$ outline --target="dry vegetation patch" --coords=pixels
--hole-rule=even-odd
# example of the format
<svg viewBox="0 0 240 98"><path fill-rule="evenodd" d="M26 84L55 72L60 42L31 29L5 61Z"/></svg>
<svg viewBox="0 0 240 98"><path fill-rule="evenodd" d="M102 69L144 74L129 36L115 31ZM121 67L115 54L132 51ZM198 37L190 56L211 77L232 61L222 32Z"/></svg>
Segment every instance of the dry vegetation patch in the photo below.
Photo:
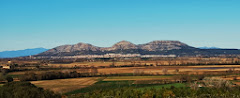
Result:
<svg viewBox="0 0 240 98"><path fill-rule="evenodd" d="M118 81L133 80L160 80L171 79L171 76L118 76L116 77L109 77L103 80L104 81Z"/></svg>
<svg viewBox="0 0 240 98"><path fill-rule="evenodd" d="M37 86L42 87L42 88L51 90L58 93L64 93L78 89L89 86L95 83L99 78L94 77L92 78L81 78L65 79L50 80L38 81L34 81L30 82Z"/></svg>

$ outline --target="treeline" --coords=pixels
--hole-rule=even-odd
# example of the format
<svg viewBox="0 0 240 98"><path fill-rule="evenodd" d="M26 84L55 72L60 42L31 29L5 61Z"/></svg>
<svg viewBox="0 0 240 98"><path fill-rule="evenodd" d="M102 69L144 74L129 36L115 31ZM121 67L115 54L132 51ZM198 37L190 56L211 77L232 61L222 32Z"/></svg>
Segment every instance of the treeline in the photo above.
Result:
<svg viewBox="0 0 240 98"><path fill-rule="evenodd" d="M28 82L10 82L5 84L1 87L0 88L0 98L61 98L61 95L60 94L56 94L53 92L48 90L44 90L43 88L36 87L36 86Z"/></svg>
<svg viewBox="0 0 240 98"><path fill-rule="evenodd" d="M85 77L89 77L96 76L96 73L79 73L76 71L68 71L64 72L60 71L50 71L48 72L43 72L39 74L37 74L33 72L27 72L22 76L20 78L21 81L32 81L41 80L45 80L60 79L70 78Z"/></svg>
<svg viewBox="0 0 240 98"><path fill-rule="evenodd" d="M35 72L27 72L19 78L22 81L32 81L43 80L62 79L70 78L87 77L101 77L120 76L159 76L163 75L170 76L168 75L175 77L172 79L176 82L191 82L195 80L201 80L206 76L224 76L226 77L228 75L239 75L240 73L239 71L235 71L234 69L230 69L226 71L218 72L207 72L203 74L193 74L186 72L187 73L172 74L168 74L168 71L165 69L162 70L164 74L154 73L145 73L144 71L140 70L134 70L133 73L107 73L109 74L103 73L98 73L98 70L96 69L90 69L90 71L81 72L73 71L48 71L36 74ZM176 69L176 73L178 73L178 69ZM11 81L11 80L8 76L9 81ZM168 82L168 80L165 81ZM1 73L0 75L1 77Z"/></svg>
<svg viewBox="0 0 240 98"><path fill-rule="evenodd" d="M121 88L116 89L112 90L99 90L87 93L81 94L73 95L70 97L83 98L176 98L174 97L183 98L228 98L239 98L240 96L240 89L239 87L229 88L200 88L196 90L192 90L194 89L184 87L180 88L176 88L173 86L170 88L166 88L154 89L156 88L148 89L138 89L133 87Z"/></svg>
<svg viewBox="0 0 240 98"><path fill-rule="evenodd" d="M39 74L37 74L34 72L27 72L19 78L21 82L22 81L31 81L44 80L61 79L71 78L86 77L99 77L116 76L133 76L133 74L132 73L128 73L124 74L126 73L120 74L116 73L114 74L112 73L108 74L102 73L98 73L97 70L93 70L92 72L80 73L76 71L51 71L43 72Z"/></svg>
<svg viewBox="0 0 240 98"><path fill-rule="evenodd" d="M7 75L8 71L9 70L1 69L0 72L0 82L12 82L13 80L13 78L11 76Z"/></svg>

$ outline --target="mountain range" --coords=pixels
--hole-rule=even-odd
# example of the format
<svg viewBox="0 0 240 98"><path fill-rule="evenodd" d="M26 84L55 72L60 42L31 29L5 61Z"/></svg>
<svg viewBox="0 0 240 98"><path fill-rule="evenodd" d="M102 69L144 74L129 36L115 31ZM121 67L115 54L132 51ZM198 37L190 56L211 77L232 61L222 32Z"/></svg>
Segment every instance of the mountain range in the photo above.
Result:
<svg viewBox="0 0 240 98"><path fill-rule="evenodd" d="M96 55L117 54L128 54L149 55L165 55L186 56L195 56L199 55L208 56L229 55L240 55L240 50L236 49L223 49L215 47L200 47L196 48L188 45L179 41L164 41L166 40L160 41L158 40L143 44L139 44L137 45L132 43L124 40L117 43L110 47L100 47L96 46L86 43L79 43L72 45L64 45L56 47L52 49L38 48L21 50L11 51L6 51L0 52L0 58L8 58L21 57L33 55L35 57L50 57L48 56L55 57L78 56L82 56L85 55L85 57L89 55Z"/></svg>
<svg viewBox="0 0 240 98"><path fill-rule="evenodd" d="M115 44L111 47L100 47L85 43L80 43L72 45L65 45L59 46L34 56L36 57L45 56L54 56L59 57L70 56L89 55L96 55L115 54L130 54L149 55L167 55L186 56L192 56L203 55L207 56L226 55L238 55L240 54L240 50L236 49L202 49L193 47L179 41L160 41L158 40L143 44L139 44L137 45L125 40L119 42Z"/></svg>
<svg viewBox="0 0 240 98"><path fill-rule="evenodd" d="M0 58L9 58L20 57L24 56L35 55L46 51L49 49L41 48L34 48L32 49L19 50L11 51L6 51L0 52Z"/></svg>

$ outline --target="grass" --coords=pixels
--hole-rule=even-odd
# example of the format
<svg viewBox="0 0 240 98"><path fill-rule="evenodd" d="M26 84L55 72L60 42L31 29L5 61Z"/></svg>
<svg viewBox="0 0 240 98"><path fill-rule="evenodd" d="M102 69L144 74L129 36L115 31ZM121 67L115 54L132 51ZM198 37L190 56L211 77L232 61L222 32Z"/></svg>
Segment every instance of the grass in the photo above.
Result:
<svg viewBox="0 0 240 98"><path fill-rule="evenodd" d="M169 78L169 76L115 76L117 77L113 76L115 77L109 77L105 79L145 79L148 78L146 79L150 78L152 79L153 78Z"/></svg>
<svg viewBox="0 0 240 98"><path fill-rule="evenodd" d="M161 84L132 84L136 81L129 80L125 81L107 81L101 80L103 81L99 81L92 85L87 87L76 90L66 93L64 94L68 95L81 93L85 93L94 91L99 90L108 90L120 88L127 87L133 87L141 89L150 88L154 88L152 87L156 88L169 87L173 86L178 87L184 87L187 85L179 83L171 84L159 85ZM142 78L147 76L139 76L136 78ZM158 77L156 76L149 76L152 78L154 77L159 78L159 75ZM114 79L116 77L107 77L110 78ZM126 77L129 78L131 77ZM148 75L147 77L149 77Z"/></svg>
<svg viewBox="0 0 240 98"><path fill-rule="evenodd" d="M93 91L98 90L104 90L115 89L125 87L135 87L139 88L142 87L146 87L151 86L149 87L155 86L160 84L134 84L135 80L143 80L141 79L145 80L148 79L146 80L151 80L162 79L171 77L171 75L169 76L170 75L166 75L164 76L111 76L101 80L99 78L99 81L92 85L87 87L76 90L70 92L64 93L67 95L73 94L84 93Z"/></svg>
<svg viewBox="0 0 240 98"><path fill-rule="evenodd" d="M18 78L22 76L23 75L19 75L15 74L17 75L8 74L7 76L9 76L13 78Z"/></svg>
<svg viewBox="0 0 240 98"><path fill-rule="evenodd" d="M171 84L166 84L160 85L150 86L139 88L137 89L142 89L142 90L146 89L150 89L155 88L156 89L160 89L164 87L165 88L169 88L173 86L177 88L184 87L186 87L186 84L184 83L175 83Z"/></svg>

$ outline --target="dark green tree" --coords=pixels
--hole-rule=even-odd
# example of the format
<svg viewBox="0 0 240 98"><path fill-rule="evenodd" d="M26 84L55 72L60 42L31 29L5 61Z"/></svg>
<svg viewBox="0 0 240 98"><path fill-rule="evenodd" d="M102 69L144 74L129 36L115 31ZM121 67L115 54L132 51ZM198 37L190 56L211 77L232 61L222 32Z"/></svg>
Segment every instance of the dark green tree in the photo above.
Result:
<svg viewBox="0 0 240 98"><path fill-rule="evenodd" d="M13 80L14 79L10 76L6 76L5 80L9 81L7 82L12 82Z"/></svg>
<svg viewBox="0 0 240 98"><path fill-rule="evenodd" d="M0 88L0 98L61 98L61 95L57 94L55 94L51 91L45 90L41 88L39 88L29 82L11 82L7 83L1 87Z"/></svg>

